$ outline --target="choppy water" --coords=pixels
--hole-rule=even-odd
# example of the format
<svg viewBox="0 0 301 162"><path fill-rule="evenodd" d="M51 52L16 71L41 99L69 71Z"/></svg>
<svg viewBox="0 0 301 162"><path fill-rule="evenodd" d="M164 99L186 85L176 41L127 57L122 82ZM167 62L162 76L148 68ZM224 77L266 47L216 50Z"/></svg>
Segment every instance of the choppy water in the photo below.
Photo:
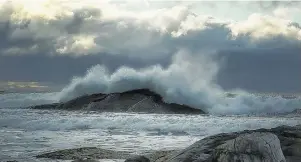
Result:
<svg viewBox="0 0 301 162"><path fill-rule="evenodd" d="M284 125L294 125L301 124L301 117L293 116L287 117L229 116L197 115L177 115L143 114L115 113L105 113L72 111L50 110L37 110L27 109L23 108L30 105L57 102L56 93L46 93L42 94L34 93L29 94L6 94L0 95L0 157L1 161L11 160L28 161L42 161L34 158L34 156L44 152L70 148L93 146L112 150L129 151L136 153L147 152L151 150L166 150L183 148L188 146L194 142L207 136L224 132L230 132L248 129L269 128ZM287 104L295 106L298 105L298 100L292 100L294 104Z"/></svg>
<svg viewBox="0 0 301 162"><path fill-rule="evenodd" d="M183 115L134 114L118 113L104 113L100 114L95 112L78 112L62 111L36 110L16 108L0 108L0 159L5 160L35 161L34 156L42 152L75 147L93 146L115 150L124 150L136 153L152 150L167 149L176 149L185 147L200 139L213 134L224 132L229 132L247 129L268 128L275 127L281 125L292 125L301 124L301 119L298 117L257 117L231 116L207 116L195 115L191 116Z"/></svg>

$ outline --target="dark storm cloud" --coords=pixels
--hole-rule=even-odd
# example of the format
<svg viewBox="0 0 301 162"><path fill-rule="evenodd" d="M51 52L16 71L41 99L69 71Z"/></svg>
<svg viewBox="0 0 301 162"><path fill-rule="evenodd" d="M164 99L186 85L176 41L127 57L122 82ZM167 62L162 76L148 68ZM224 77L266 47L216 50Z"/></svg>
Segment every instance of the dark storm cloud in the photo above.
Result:
<svg viewBox="0 0 301 162"><path fill-rule="evenodd" d="M110 6L105 7L85 6L78 8L71 5L64 7L53 3L57 13L53 14L49 10L38 14L24 8L19 8L13 3L5 3L0 10L0 80L18 80L22 81L33 80L44 82L66 83L74 76L83 75L92 65L99 64L104 65L112 72L122 66L127 66L136 69L158 64L167 67L171 64L172 57L181 49L189 51L196 56L204 54L208 51L215 53L225 60L224 65L218 75L218 83L227 89L240 87L252 90L279 91L300 91L298 71L301 64L298 62L301 36L300 24L296 22L287 22L276 17L257 14L250 16L248 20L240 22L221 21L217 18L193 14L187 7L179 6L157 10L153 13L135 13ZM274 7L282 4L271 2Z"/></svg>
<svg viewBox="0 0 301 162"><path fill-rule="evenodd" d="M156 59L176 51L179 47L193 50L197 50L205 48L225 49L250 46L251 45L262 46L262 42L268 43L268 48L278 47L278 43L289 45L295 45L300 43L297 38L291 35L299 33L293 28L299 28L299 24L295 22L288 25L277 19L272 17L270 18L263 15L254 16L244 24L240 25L236 23L223 21L218 20L212 17L205 17L196 15L187 8L183 7L170 7L172 8L159 11L153 16L144 16L134 15L125 11L113 10L102 8L91 7L71 8L61 7L57 14L50 16L29 14L30 11L17 9L13 3L7 3L0 9L0 35L2 40L0 44L1 55L40 54L81 56L82 55L108 53L122 55L127 55L133 58ZM118 16L110 17L111 13L105 14L107 9ZM257 41L253 41L254 37L259 37ZM265 33L262 32L260 28L265 28ZM234 32L238 33L232 38Z"/></svg>
<svg viewBox="0 0 301 162"><path fill-rule="evenodd" d="M0 46L0 50L2 55L7 55L42 54L50 55L57 54L58 41L59 38L67 38L72 37L72 33L75 35L81 33L81 34L90 33L89 29L85 30L81 30L81 29L85 22L91 25L96 25L93 20L84 20L93 17L101 17L101 10L92 8L88 8L74 9L71 15L57 15L55 19L49 19L41 17L28 16L28 11L24 11L17 8L13 3L8 1L7 3L3 2L4 3L0 11L0 35L1 39ZM73 44L75 40L71 40L72 42Z"/></svg>

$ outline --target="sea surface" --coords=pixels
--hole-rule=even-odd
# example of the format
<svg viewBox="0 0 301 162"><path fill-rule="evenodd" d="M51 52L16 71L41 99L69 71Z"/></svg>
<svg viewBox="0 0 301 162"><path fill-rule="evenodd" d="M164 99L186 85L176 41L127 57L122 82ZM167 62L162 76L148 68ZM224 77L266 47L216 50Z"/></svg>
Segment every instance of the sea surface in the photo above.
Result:
<svg viewBox="0 0 301 162"><path fill-rule="evenodd" d="M34 156L45 152L63 149L94 146L106 149L124 151L130 151L134 153L139 153L148 152L152 150L168 150L184 148L205 137L218 133L233 132L247 129L270 128L282 125L294 125L301 124L301 117L297 115L283 116L227 115L178 115L146 114L114 113L104 113L80 111L46 110L35 110L24 107L35 104L52 103L55 93L36 94L0 94L0 161L14 160L23 161L42 161L39 159L35 159ZM110 161L119 161L117 160L107 160ZM52 161L46 159L43 161Z"/></svg>

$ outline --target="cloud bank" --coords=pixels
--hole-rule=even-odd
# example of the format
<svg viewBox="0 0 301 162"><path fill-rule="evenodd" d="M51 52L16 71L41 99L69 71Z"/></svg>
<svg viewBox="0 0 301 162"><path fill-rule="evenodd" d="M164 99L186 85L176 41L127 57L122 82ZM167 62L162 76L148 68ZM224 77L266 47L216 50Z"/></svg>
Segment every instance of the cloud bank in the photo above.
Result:
<svg viewBox="0 0 301 162"><path fill-rule="evenodd" d="M299 24L279 15L281 15L280 11L267 15L260 13L252 13L246 19L241 21L229 20L223 20L211 15L199 15L192 12L189 6L184 4L174 5L168 8L163 7L141 11L129 10L125 4L106 1L99 2L92 0L82 3L75 1L56 0L52 1L43 0L38 2L18 1L9 1L1 3L0 12L0 34L3 40L0 45L1 55L8 55L37 54L61 55L79 56L106 53L114 55L127 55L128 57L148 59L160 58L173 53L180 48L201 49L220 49L255 48L275 48L281 46L299 46L301 38L301 29Z"/></svg>

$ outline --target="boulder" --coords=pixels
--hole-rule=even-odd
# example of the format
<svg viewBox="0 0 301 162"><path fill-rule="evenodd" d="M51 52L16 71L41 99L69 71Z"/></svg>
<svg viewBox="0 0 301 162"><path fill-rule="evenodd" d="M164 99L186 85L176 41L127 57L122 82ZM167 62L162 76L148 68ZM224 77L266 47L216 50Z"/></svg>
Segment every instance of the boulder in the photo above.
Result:
<svg viewBox="0 0 301 162"><path fill-rule="evenodd" d="M292 127L288 126L282 126L270 129L245 130L245 131L229 133L223 133L207 137L180 151L172 151L167 153L158 151L146 157L156 157L154 158L149 158L151 162L230 162L234 161L245 162L301 162L301 125Z"/></svg>
<svg viewBox="0 0 301 162"><path fill-rule="evenodd" d="M93 159L78 159L76 160L71 161L73 162L99 162L99 160Z"/></svg>
<svg viewBox="0 0 301 162"><path fill-rule="evenodd" d="M47 158L52 159L71 160L90 160L90 161L94 159L125 159L130 157L130 155L128 152L114 151L102 149L94 147L82 147L84 148L68 149L60 150L52 152L46 153L41 154L36 156L36 158Z"/></svg>
<svg viewBox="0 0 301 162"><path fill-rule="evenodd" d="M169 156L169 158L164 160L158 160L154 162L207 162L212 161L213 157L212 155L217 147L225 143L226 141L234 139L237 136L234 134L220 134L208 137L196 142L187 148L180 151L176 152Z"/></svg>
<svg viewBox="0 0 301 162"><path fill-rule="evenodd" d="M150 162L150 160L144 156L134 156L136 157L132 157L124 161L127 162Z"/></svg>
<svg viewBox="0 0 301 162"><path fill-rule="evenodd" d="M282 152L279 139L276 135L271 133L266 132L260 133L262 132L255 132L253 133L240 135L234 139L226 141L225 143L217 147L214 152L212 161L221 162L231 162L235 161L246 162L285 162L285 158Z"/></svg>
<svg viewBox="0 0 301 162"><path fill-rule="evenodd" d="M247 130L239 132L217 134L217 135L210 136L196 142L187 148L182 150L162 151L157 151L141 156L134 156L127 152L121 152L108 150L92 147L73 149L60 150L58 151L38 155L37 158L46 158L68 160L80 160L84 161L96 159L127 159L126 162L233 162L231 161L240 162L301 162L301 125L292 127L288 126L282 126L270 129Z"/></svg>
<svg viewBox="0 0 301 162"><path fill-rule="evenodd" d="M165 161L169 159L171 155L177 152L179 150L164 150L160 151L156 151L145 155L145 157L146 157L152 162L161 161Z"/></svg>

